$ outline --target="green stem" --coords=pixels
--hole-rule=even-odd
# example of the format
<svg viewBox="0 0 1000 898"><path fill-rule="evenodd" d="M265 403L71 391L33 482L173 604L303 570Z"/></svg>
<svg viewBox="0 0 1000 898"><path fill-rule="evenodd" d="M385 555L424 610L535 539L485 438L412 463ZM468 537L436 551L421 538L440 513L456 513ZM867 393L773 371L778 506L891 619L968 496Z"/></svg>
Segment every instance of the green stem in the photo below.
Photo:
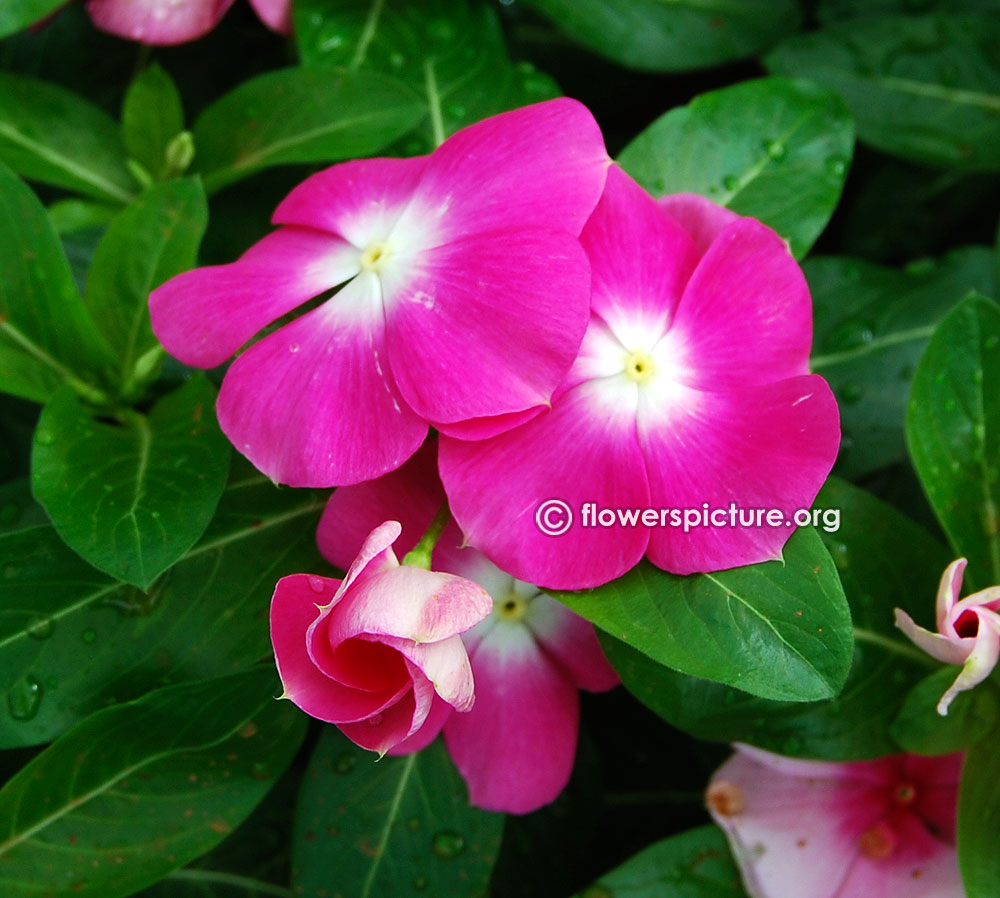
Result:
<svg viewBox="0 0 1000 898"><path fill-rule="evenodd" d="M450 519L450 512L446 502L440 509L416 547L404 556L402 564L428 569L432 567L432 556L433 550L444 528Z"/></svg>
<svg viewBox="0 0 1000 898"><path fill-rule="evenodd" d="M248 877L218 871L195 868L186 868L173 871L168 875L168 879L198 883L225 885L243 889L252 894L272 896L276 898L294 898L293 890Z"/></svg>

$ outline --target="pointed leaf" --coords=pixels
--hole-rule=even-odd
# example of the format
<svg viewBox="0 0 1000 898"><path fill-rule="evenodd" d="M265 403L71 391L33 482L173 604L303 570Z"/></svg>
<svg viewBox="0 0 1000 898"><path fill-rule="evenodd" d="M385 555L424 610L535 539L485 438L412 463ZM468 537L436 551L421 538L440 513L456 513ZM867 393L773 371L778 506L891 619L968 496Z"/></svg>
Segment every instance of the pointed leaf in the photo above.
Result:
<svg viewBox="0 0 1000 898"><path fill-rule="evenodd" d="M131 83L125 97L122 115L123 140L130 157L139 162L154 180L160 180L167 175L167 149L170 143L184 128L184 114L180 95L172 77L161 67L155 63L142 71Z"/></svg>
<svg viewBox="0 0 1000 898"><path fill-rule="evenodd" d="M65 0L17 0L17 2L4 4L0 9L0 37L13 34L39 22L56 11L64 4Z"/></svg>

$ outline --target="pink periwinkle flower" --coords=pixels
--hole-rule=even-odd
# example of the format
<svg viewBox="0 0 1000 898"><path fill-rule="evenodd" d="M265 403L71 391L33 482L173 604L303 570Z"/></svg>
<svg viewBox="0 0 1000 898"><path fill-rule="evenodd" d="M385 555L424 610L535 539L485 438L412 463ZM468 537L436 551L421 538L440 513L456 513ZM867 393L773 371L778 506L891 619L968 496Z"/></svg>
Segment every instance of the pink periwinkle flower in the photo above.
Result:
<svg viewBox="0 0 1000 898"><path fill-rule="evenodd" d="M284 577L276 586L270 610L271 638L285 696L309 715L335 724L356 744L382 754L408 740L429 742L440 730L440 714L432 714L432 706L468 712L474 701L473 675L460 634L487 617L493 604L481 586L460 577L399 564L392 548L401 531L397 521L385 521L368 534L343 581L303 574Z"/></svg>
<svg viewBox="0 0 1000 898"><path fill-rule="evenodd" d="M457 714L441 701L437 704L449 753L468 784L471 802L479 807L513 813L526 813L554 800L569 780L575 756L579 722L579 688L601 692L618 684L618 677L605 658L591 624L530 585L505 574L473 548L460 548L462 535L453 522L446 527L433 555L435 567L481 583L493 598L490 616L462 635L470 657L476 684L476 704L468 714ZM403 467L372 482L338 489L327 504L318 533L318 543L325 556L339 566L347 561L372 520L390 512L402 522L401 547L414 544L444 500L434 463L434 446L429 443ZM403 751L422 747L429 738L404 744Z"/></svg>
<svg viewBox="0 0 1000 898"><path fill-rule="evenodd" d="M235 263L185 272L154 291L149 300L154 330L168 351L187 364L208 368L223 362L264 326L340 284L341 290L244 351L227 372L218 401L219 423L236 447L273 480L297 486L341 485L369 480L399 466L421 446L430 422L442 430L496 432L545 406L576 355L589 316L590 270L577 236L601 195L609 162L597 124L584 106L570 99L559 99L497 115L455 133L427 157L349 161L311 176L279 205L273 220L284 227L261 240Z"/></svg>
<svg viewBox="0 0 1000 898"><path fill-rule="evenodd" d="M779 558L792 528L763 526L678 528L642 526L583 527L578 520L563 536L548 536L538 528L534 514L542 503L557 497L579 515L584 502L613 509L737 507L782 510L787 517L811 504L835 461L840 436L837 404L824 378L807 374L811 334L811 301L805 279L781 238L768 227L689 194L654 200L620 169L612 168L602 198L581 236L593 270L592 315L577 359L554 394L551 407L506 433L475 442L445 436L440 445L440 471L454 515L470 543L513 576L548 587L572 589L599 585L620 576L646 555L655 565L675 573L705 572Z"/></svg>
<svg viewBox="0 0 1000 898"><path fill-rule="evenodd" d="M96 27L124 38L150 45L174 45L199 39L217 26L235 0L88 0L86 8ZM286 35L291 33L291 0L249 0L259 18L271 29Z"/></svg>
<svg viewBox="0 0 1000 898"><path fill-rule="evenodd" d="M955 850L956 805L962 754L933 757L898 755L870 761L838 763L791 759L739 744L734 755L714 774L705 796L712 816L725 832L750 898L965 898Z"/></svg>
<svg viewBox="0 0 1000 898"><path fill-rule="evenodd" d="M961 672L939 701L937 711L943 717L958 693L972 688L984 680L995 668L1000 654L1000 586L990 587L959 600L963 577L968 560L960 557L947 567L940 582L936 602L936 634L918 626L906 612L899 608L894 609L896 626L921 649L942 662L962 666Z"/></svg>

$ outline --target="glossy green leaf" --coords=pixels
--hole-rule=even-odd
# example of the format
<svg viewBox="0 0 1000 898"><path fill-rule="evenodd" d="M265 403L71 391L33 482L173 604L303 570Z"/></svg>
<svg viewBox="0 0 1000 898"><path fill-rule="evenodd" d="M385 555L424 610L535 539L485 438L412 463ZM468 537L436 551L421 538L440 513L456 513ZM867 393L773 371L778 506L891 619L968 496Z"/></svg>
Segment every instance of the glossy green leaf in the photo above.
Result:
<svg viewBox="0 0 1000 898"><path fill-rule="evenodd" d="M72 382L80 393L90 391L114 358L98 333L76 289L68 263L47 213L31 190L0 163L0 390L28 399L45 402L60 385Z"/></svg>
<svg viewBox="0 0 1000 898"><path fill-rule="evenodd" d="M993 13L1000 12L1000 0L820 0L817 10L817 18L824 24L846 20L850 20L865 16L876 16L893 13L918 14L925 14L933 12L948 13L964 12L977 13Z"/></svg>
<svg viewBox="0 0 1000 898"><path fill-rule="evenodd" d="M560 92L554 82L527 63L514 65L508 57L496 11L484 3L473 0L426 0L420 3L396 0L304 0L295 4L296 36L303 63L311 67L332 67L350 71L366 69L390 74L409 88L424 114L414 136L405 144L407 156L429 151L449 134L462 127L502 111L557 96Z"/></svg>
<svg viewBox="0 0 1000 898"><path fill-rule="evenodd" d="M136 184L127 167L125 150L116 123L100 109L73 93L41 81L7 73L0 73L0 160L24 177L85 194L100 200L128 202L136 193Z"/></svg>
<svg viewBox="0 0 1000 898"><path fill-rule="evenodd" d="M918 162L967 170L1000 170L1000 60L994 50L1000 41L1000 23L995 16L928 15L919 17L891 16L858 19L792 38L771 52L764 61L771 72L815 79L840 93L854 114L859 139L886 152Z"/></svg>
<svg viewBox="0 0 1000 898"><path fill-rule="evenodd" d="M123 138L126 149L132 159L139 163L154 180L161 180L168 174L167 149L171 142L184 128L184 114L181 98L173 79L161 66L153 64L142 71L131 83L125 97L122 115Z"/></svg>
<svg viewBox="0 0 1000 898"><path fill-rule="evenodd" d="M97 249L87 278L85 301L95 321L119 359L120 383L125 393L156 371L136 371L137 364L145 354L159 346L150 324L148 301L150 291L175 275L196 266L199 245L207 225L208 209L200 182L196 179L182 179L156 185L143 194L113 221Z"/></svg>
<svg viewBox="0 0 1000 898"><path fill-rule="evenodd" d="M678 671L736 687L760 697L790 701L809 701L836 696L846 679L851 660L851 627L849 609L832 559L814 530L800 527L784 547L784 559L714 573L677 576L661 570L644 561L623 577L595 589L574 593L555 593L561 601L603 630L664 665Z"/></svg>
<svg viewBox="0 0 1000 898"><path fill-rule="evenodd" d="M898 270L846 257L820 257L807 260L803 266L812 292L814 311L814 336L811 368L829 381L839 399L843 440L837 471L854 479L905 458L904 420L905 408L917 363L935 327L970 289L997 296L995 262L991 251L977 246L954 250L940 259L921 260Z"/></svg>
<svg viewBox="0 0 1000 898"><path fill-rule="evenodd" d="M1000 696L988 681L971 691L959 693L951 704L945 717L937 713L937 703L961 671L959 666L947 666L924 679L911 690L891 728L892 736L904 751L925 755L941 755L968 749L993 731L1000 720Z"/></svg>
<svg viewBox="0 0 1000 898"><path fill-rule="evenodd" d="M796 257L803 256L824 228L839 200L853 149L852 119L840 98L822 86L805 81L782 78L767 78L745 82L701 95L686 106L670 110L637 136L618 157L624 168L654 195L688 192L700 194L735 211L762 220L788 241Z"/></svg>
<svg viewBox="0 0 1000 898"><path fill-rule="evenodd" d="M46 209L58 235L66 235L93 228L102 228L107 226L121 210L121 206L74 198L55 201Z"/></svg>
<svg viewBox="0 0 1000 898"><path fill-rule="evenodd" d="M44 510L34 499L30 491L30 484L27 477L6 483L0 484L0 534L29 528L49 523Z"/></svg>
<svg viewBox="0 0 1000 898"><path fill-rule="evenodd" d="M960 303L937 327L918 365L907 412L906 435L910 454L926 493L956 553L970 560L965 575L966 591L1000 583L1000 387L1000 309L995 302L974 294Z"/></svg>
<svg viewBox="0 0 1000 898"><path fill-rule="evenodd" d="M324 572L325 566L315 547L315 529L324 498L307 490L279 490L256 471L250 478L231 481L203 538L146 593L117 582L84 563L49 526L0 536L0 565L4 586L0 599L0 693L7 694L7 704L0 703L0 747L34 745L49 741L107 702L129 700L166 683L231 673L271 655L267 618L274 585L283 575L305 571ZM12 717L11 704L22 709Z"/></svg>
<svg viewBox="0 0 1000 898"><path fill-rule="evenodd" d="M61 537L89 563L119 579L146 590L166 568L179 559L199 538L210 521L226 481L231 447L219 428L214 413L215 390L203 377L195 377L176 391L158 400L148 415L125 409L115 421L87 408L69 387L61 388L44 408L35 434L32 458L33 493L46 509Z"/></svg>
<svg viewBox="0 0 1000 898"><path fill-rule="evenodd" d="M13 34L39 22L56 11L64 4L65 0L16 0L16 2L9 2L0 6L0 37Z"/></svg>
<svg viewBox="0 0 1000 898"><path fill-rule="evenodd" d="M524 0L525 4L544 14L561 30L590 49L614 61L635 69L655 71L679 71L709 67L753 55L795 30L801 18L800 6L792 0L680 0L666 4L660 0Z"/></svg>
<svg viewBox="0 0 1000 898"><path fill-rule="evenodd" d="M254 808L295 754L304 734L304 717L289 706L273 702L274 669L260 668L231 676L165 688L137 700L94 713L34 759L0 790L0 850L5 898L36 898L40 894L120 898L152 883L217 844Z"/></svg>
<svg viewBox="0 0 1000 898"><path fill-rule="evenodd" d="M981 740L966 753L959 794L957 832L958 859L967 898L995 898L997 884L1000 880L1000 854L996 849L1000 833L1000 754L996 749L997 731Z"/></svg>
<svg viewBox="0 0 1000 898"><path fill-rule="evenodd" d="M891 754L899 750L889 731L910 686L935 663L916 649L893 626L893 607L905 606L915 613L932 610L934 586L948 560L946 549L906 517L864 491L832 478L816 500L816 507L841 510L841 529L822 535L840 570L841 579L851 608L855 638L853 665L843 690L832 700L814 703L778 702L755 697L730 687L675 672L621 642L602 633L601 642L627 689L666 721L700 739L728 742L742 741L785 755L839 760L872 758Z"/></svg>
<svg viewBox="0 0 1000 898"><path fill-rule="evenodd" d="M602 877L593 885L577 894L576 898L746 898L738 869L733 860L724 835L718 827L709 825L684 832L653 844Z"/></svg>
<svg viewBox="0 0 1000 898"><path fill-rule="evenodd" d="M440 739L419 753L375 761L375 755L352 744L333 727L326 727L312 756L298 802L293 851L293 885L297 893L314 894L336 882L336 891L352 898L392 898L422 892L454 898L472 898L483 893L499 848L504 817L469 806L465 783L454 768Z"/></svg>
<svg viewBox="0 0 1000 898"><path fill-rule="evenodd" d="M198 165L209 193L269 166L293 163L323 163L372 155L413 128L426 112L415 100L411 89L389 77L368 71L343 74L328 70L304 69L277 70L245 82L207 108L193 126Z"/></svg>

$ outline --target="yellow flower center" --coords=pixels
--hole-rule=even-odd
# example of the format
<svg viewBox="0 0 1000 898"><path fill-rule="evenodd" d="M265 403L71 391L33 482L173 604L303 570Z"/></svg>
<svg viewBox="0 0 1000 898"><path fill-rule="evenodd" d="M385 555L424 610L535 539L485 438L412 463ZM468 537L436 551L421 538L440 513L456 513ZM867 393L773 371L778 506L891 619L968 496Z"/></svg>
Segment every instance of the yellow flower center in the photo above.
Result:
<svg viewBox="0 0 1000 898"><path fill-rule="evenodd" d="M371 271L378 272L382 267L391 254L389 245L384 242L376 242L367 247L362 253L360 260L361 268L366 271Z"/></svg>
<svg viewBox="0 0 1000 898"><path fill-rule="evenodd" d="M635 383L644 383L656 374L656 364L651 354L645 350L634 350L626 357L624 372Z"/></svg>
<svg viewBox="0 0 1000 898"><path fill-rule="evenodd" d="M528 608L528 601L523 597L512 591L506 594L503 600L497 603L497 607L500 619L509 622L515 622L521 620L527 612Z"/></svg>

